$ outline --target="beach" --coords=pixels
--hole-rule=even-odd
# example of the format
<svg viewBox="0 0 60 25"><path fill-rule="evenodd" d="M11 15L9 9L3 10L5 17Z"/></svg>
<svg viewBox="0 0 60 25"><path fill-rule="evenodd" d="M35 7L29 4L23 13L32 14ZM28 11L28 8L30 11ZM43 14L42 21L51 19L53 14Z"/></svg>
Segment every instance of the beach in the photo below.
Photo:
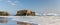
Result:
<svg viewBox="0 0 60 25"><path fill-rule="evenodd" d="M28 19L31 20L32 23L31 24L33 25L38 25L38 22L40 25L60 25L60 17L59 16L39 16L40 17L36 16L36 18L34 17L36 20L31 20L31 19L24 17L25 21L26 21L26 19L28 20ZM0 23L0 25L19 25L17 24L17 21L14 20L12 19L13 17L12 18L5 18L5 19L4 18L0 18L0 19L2 19L0 20L1 21L1 20L6 20L7 22L6 23L3 21ZM23 20L22 17L21 20ZM33 23L32 21L34 21ZM33 19L33 17L32 18ZM36 18L38 18L36 19ZM37 19L39 19L37 20ZM29 16L28 16L29 17ZM18 18L18 17L17 18ZM14 19L15 19L15 18ZM20 18L19 18L20 19ZM16 20L17 20L17 19ZM23 22L23 21L22 21ZM29 23L29 22L28 23Z"/></svg>

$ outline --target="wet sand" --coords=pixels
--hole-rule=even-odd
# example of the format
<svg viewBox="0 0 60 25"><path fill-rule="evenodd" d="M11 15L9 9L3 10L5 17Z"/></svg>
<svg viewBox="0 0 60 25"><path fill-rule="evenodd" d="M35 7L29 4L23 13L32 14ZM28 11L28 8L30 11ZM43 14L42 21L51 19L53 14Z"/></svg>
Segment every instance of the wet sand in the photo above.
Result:
<svg viewBox="0 0 60 25"><path fill-rule="evenodd" d="M38 16L40 17L39 21L40 19L40 25L60 25L60 16ZM0 18L0 25L18 25L17 22L18 21L16 21L11 20L11 18ZM36 23L35 25L37 25Z"/></svg>
<svg viewBox="0 0 60 25"><path fill-rule="evenodd" d="M40 25L60 25L60 16L41 16L40 18L41 22L40 20Z"/></svg>

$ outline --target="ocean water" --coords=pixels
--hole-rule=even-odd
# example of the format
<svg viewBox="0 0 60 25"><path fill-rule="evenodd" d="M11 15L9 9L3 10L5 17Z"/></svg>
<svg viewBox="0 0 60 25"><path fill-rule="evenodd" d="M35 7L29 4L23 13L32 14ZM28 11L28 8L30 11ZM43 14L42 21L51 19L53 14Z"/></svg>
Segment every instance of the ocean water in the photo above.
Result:
<svg viewBox="0 0 60 25"><path fill-rule="evenodd" d="M17 25L17 22L16 21L12 21L11 18L5 18L1 17L0 20L0 25Z"/></svg>
<svg viewBox="0 0 60 25"><path fill-rule="evenodd" d="M20 25L16 23L18 22L14 20L11 20L15 18L13 16L12 18L10 17L11 18L7 17L9 18L4 17L0 17L0 25ZM31 24L34 25L39 25L37 24ZM22 19L21 18L21 20L22 20Z"/></svg>

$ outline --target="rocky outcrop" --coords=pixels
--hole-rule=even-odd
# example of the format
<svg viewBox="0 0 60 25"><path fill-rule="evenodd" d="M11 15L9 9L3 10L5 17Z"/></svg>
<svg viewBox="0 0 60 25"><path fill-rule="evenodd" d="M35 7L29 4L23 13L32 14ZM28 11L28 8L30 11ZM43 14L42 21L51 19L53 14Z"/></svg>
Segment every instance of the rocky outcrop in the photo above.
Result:
<svg viewBox="0 0 60 25"><path fill-rule="evenodd" d="M35 16L35 12L34 12L30 10L20 10L19 12L18 10L16 16Z"/></svg>
<svg viewBox="0 0 60 25"><path fill-rule="evenodd" d="M8 16L10 14L8 12L0 11L0 16Z"/></svg>
<svg viewBox="0 0 60 25"><path fill-rule="evenodd" d="M20 10L19 12L18 10L16 16L26 16L26 14L27 10Z"/></svg>
<svg viewBox="0 0 60 25"><path fill-rule="evenodd" d="M30 11L32 10L27 10L27 16L35 16L35 12Z"/></svg>

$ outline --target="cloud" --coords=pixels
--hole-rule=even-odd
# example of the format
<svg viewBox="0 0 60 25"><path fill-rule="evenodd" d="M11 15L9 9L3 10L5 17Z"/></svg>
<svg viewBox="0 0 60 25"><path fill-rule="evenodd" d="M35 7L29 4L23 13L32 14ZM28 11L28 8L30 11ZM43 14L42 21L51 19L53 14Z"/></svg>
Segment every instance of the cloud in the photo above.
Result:
<svg viewBox="0 0 60 25"><path fill-rule="evenodd" d="M18 4L12 3L10 4L12 5L16 5Z"/></svg>
<svg viewBox="0 0 60 25"><path fill-rule="evenodd" d="M15 5L16 5L20 2L17 0L15 0L13 3L12 0L7 0L8 3L14 6Z"/></svg>

